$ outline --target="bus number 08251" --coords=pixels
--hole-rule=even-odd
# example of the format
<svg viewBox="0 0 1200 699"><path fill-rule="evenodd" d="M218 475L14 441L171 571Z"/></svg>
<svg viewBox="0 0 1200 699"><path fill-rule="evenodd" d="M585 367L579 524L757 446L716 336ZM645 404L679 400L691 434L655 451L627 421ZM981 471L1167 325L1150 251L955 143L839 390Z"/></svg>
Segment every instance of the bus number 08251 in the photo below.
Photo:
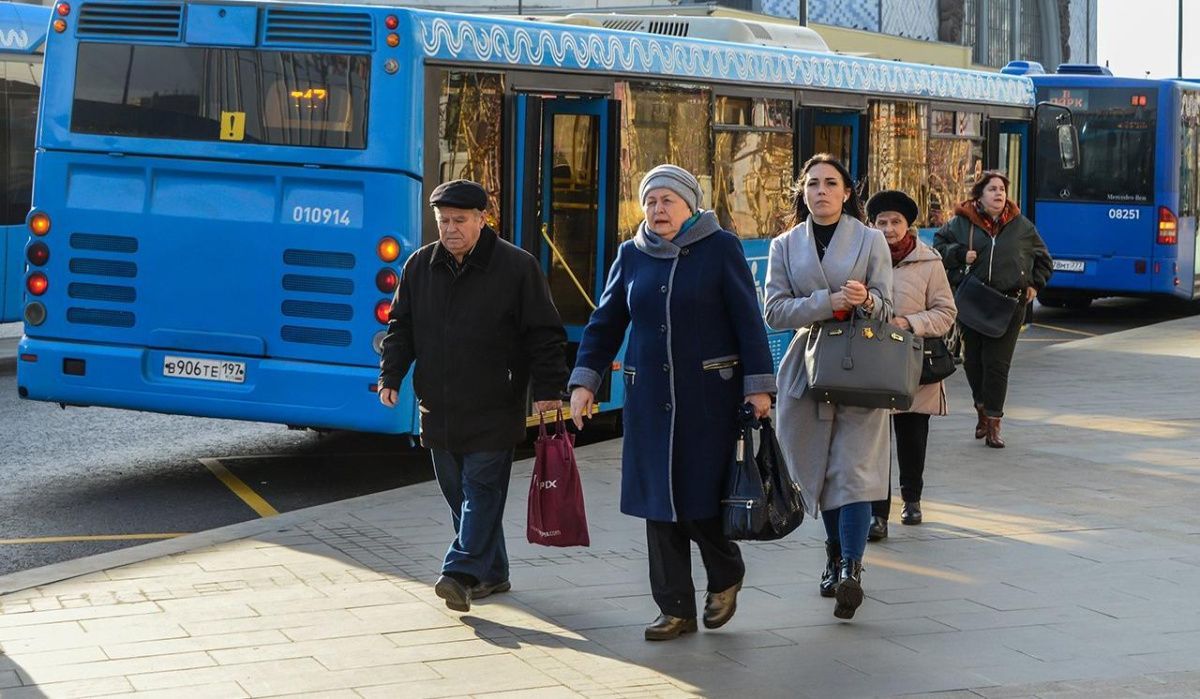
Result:
<svg viewBox="0 0 1200 699"><path fill-rule="evenodd" d="M1108 211L1108 219L1129 220L1138 220L1140 217L1140 210L1133 208L1110 208Z"/></svg>
<svg viewBox="0 0 1200 699"><path fill-rule="evenodd" d="M300 223L347 226L351 225L350 211L336 208L297 206L293 208L292 217L294 222Z"/></svg>

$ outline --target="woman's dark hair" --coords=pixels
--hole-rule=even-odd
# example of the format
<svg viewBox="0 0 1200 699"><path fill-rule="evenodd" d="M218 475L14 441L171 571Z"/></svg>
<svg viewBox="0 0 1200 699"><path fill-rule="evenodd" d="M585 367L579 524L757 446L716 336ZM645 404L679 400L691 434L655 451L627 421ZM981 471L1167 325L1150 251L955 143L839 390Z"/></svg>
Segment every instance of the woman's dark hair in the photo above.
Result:
<svg viewBox="0 0 1200 699"><path fill-rule="evenodd" d="M843 205L842 213L865 222L863 205L860 197L849 170L835 157L828 153L819 153L814 155L805 162L792 188L793 204L791 218L791 225L797 225L809 218L810 212L804 199L805 183L807 175L812 168L819 164L826 164L835 168L840 175L844 185L849 192L849 196Z"/></svg>
<svg viewBox="0 0 1200 699"><path fill-rule="evenodd" d="M976 200L980 199L985 189L992 179L1000 179L1004 184L1007 193L1010 185L1010 181L1006 174L997 170L986 170L981 173L974 183L971 189L970 194L971 199Z"/></svg>

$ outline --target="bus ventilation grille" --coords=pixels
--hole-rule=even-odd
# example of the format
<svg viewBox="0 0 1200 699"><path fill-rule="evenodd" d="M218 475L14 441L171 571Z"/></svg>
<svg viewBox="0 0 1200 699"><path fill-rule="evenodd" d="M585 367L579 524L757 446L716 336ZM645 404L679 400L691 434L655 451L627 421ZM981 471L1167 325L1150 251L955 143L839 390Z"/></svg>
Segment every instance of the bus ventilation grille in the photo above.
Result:
<svg viewBox="0 0 1200 699"><path fill-rule="evenodd" d="M284 290L314 293L320 293L342 295L352 295L354 290L354 284L352 280L342 278L292 274L284 274L282 282Z"/></svg>
<svg viewBox="0 0 1200 699"><path fill-rule="evenodd" d="M126 311L120 311L70 307L67 311L67 319L70 323L129 328L134 326L134 314Z"/></svg>
<svg viewBox="0 0 1200 699"><path fill-rule="evenodd" d="M352 337L350 331L342 330L286 325L281 328L281 338L287 342L345 347L351 344Z"/></svg>
<svg viewBox="0 0 1200 699"><path fill-rule="evenodd" d="M275 9L267 9L263 46L323 46L372 48L374 35L370 15L363 13L330 12Z"/></svg>
<svg viewBox="0 0 1200 699"><path fill-rule="evenodd" d="M83 3L80 12L76 33L78 37L111 39L124 38L145 41L180 41L182 30L182 4L147 4L97 3Z"/></svg>
<svg viewBox="0 0 1200 699"><path fill-rule="evenodd" d="M132 237L82 233L72 233L69 240L70 247L74 249L96 251L126 253L136 253L138 249L138 240Z"/></svg>
<svg viewBox="0 0 1200 699"><path fill-rule="evenodd" d="M306 267L316 267L336 269L353 269L355 265L355 259L354 255L347 253L304 250L289 249L284 251L283 260L285 264Z"/></svg>
<svg viewBox="0 0 1200 699"><path fill-rule="evenodd" d="M135 287L72 282L68 286L68 296L76 299L93 300L126 303L136 302L136 292Z"/></svg>
<svg viewBox="0 0 1200 699"><path fill-rule="evenodd" d="M81 258L72 258L69 262L69 269L71 273L98 276L130 278L137 277L137 267L136 263L128 261Z"/></svg>
<svg viewBox="0 0 1200 699"><path fill-rule="evenodd" d="M353 308L347 304L330 303L310 301L284 300L281 306L281 311L284 316L293 317L340 321L348 321L353 319Z"/></svg>
<svg viewBox="0 0 1200 699"><path fill-rule="evenodd" d="M687 22L672 21L649 21L645 30L649 33L678 37L684 37L688 36L689 30L689 26Z"/></svg>

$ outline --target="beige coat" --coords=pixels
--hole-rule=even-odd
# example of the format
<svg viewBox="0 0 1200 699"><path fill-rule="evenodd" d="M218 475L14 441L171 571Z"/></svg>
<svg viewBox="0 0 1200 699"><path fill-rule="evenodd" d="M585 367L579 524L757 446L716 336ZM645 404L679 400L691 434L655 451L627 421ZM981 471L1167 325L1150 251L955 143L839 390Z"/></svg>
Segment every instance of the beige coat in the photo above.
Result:
<svg viewBox="0 0 1200 699"><path fill-rule="evenodd" d="M874 299L874 315L883 314L884 300L891 300L893 271L889 251L882 233L844 215L822 260L806 222L773 239L770 245L765 310L767 324L774 329L789 329L797 331L779 367L777 405L778 435L788 468L801 489L810 515L855 502L870 502L887 497L890 459L890 411L818 402L809 389L804 356L811 325L833 318L830 295L850 278L863 282Z"/></svg>
<svg viewBox="0 0 1200 699"><path fill-rule="evenodd" d="M952 291L939 253L918 239L916 248L893 269L893 293L894 316L903 317L909 322L915 335L923 337L936 337L945 335L953 325L957 312ZM948 407L945 389L942 382L921 386L909 411L933 415L947 415Z"/></svg>

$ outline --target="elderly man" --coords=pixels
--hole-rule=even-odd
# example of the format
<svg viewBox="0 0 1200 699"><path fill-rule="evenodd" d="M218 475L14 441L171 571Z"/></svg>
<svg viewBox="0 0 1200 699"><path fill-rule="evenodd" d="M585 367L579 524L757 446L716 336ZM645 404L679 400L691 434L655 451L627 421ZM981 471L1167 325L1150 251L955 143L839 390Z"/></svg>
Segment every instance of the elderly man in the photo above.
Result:
<svg viewBox="0 0 1200 699"><path fill-rule="evenodd" d="M531 383L535 411L557 410L567 378L564 350L566 335L539 264L530 254L501 239L484 221L487 194L479 184L462 179L440 184L430 196L440 239L419 249L406 261L393 299L387 332L383 342L378 396L383 405L394 408L400 383L415 361L413 383L418 403L422 444L431 450L436 477L451 512L456 536L448 549L435 590L451 610L469 611L472 599L511 589L502 522L515 445L524 439L526 407Z"/></svg>

